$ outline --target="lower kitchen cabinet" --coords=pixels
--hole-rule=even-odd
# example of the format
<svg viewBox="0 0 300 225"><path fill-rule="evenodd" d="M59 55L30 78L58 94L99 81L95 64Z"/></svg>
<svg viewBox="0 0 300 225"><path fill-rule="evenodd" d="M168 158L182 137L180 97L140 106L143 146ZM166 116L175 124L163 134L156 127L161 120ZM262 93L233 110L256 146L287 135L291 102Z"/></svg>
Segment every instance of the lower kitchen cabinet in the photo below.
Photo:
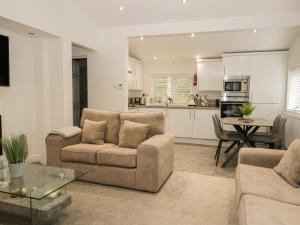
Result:
<svg viewBox="0 0 300 225"><path fill-rule="evenodd" d="M176 137L188 138L192 137L193 128L192 130L193 123L192 114L192 109L168 109L168 116L169 132L173 134Z"/></svg>
<svg viewBox="0 0 300 225"><path fill-rule="evenodd" d="M213 123L212 116L216 114L220 115L219 111L215 110L206 110L198 109L200 110L194 109L193 112L193 133L192 137L194 138L207 139L216 139L216 135L215 135Z"/></svg>
<svg viewBox="0 0 300 225"><path fill-rule="evenodd" d="M209 139L216 139L213 126L212 115L216 114L220 115L219 110L199 109L169 109L168 112L169 132L174 134L175 137L186 138Z"/></svg>

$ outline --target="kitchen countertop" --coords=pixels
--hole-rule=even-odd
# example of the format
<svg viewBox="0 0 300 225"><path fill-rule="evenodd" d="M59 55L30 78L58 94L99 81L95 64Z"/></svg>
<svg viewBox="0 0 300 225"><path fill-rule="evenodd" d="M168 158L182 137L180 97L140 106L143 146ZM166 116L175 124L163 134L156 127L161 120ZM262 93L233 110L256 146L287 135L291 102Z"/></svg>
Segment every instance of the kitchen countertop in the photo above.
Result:
<svg viewBox="0 0 300 225"><path fill-rule="evenodd" d="M127 107L130 109L143 108L162 108L179 109L193 109L210 110L218 110L221 108L219 107L212 106L208 107L204 107L181 105L168 105L168 106L161 104L155 104L151 105L145 105L131 106Z"/></svg>

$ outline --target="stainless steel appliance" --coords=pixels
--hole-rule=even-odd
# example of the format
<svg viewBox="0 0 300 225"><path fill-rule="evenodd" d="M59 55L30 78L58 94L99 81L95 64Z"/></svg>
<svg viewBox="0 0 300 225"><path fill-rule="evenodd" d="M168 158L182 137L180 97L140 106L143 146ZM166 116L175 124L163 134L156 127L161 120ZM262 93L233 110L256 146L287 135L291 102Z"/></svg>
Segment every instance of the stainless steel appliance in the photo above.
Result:
<svg viewBox="0 0 300 225"><path fill-rule="evenodd" d="M250 81L250 76L225 76L223 82L222 94L223 98L230 97L249 97Z"/></svg>
<svg viewBox="0 0 300 225"><path fill-rule="evenodd" d="M224 100L222 97L221 106L221 118L230 117L241 117L243 116L239 109L239 107L243 105L245 103L249 102L249 98L233 97L228 97Z"/></svg>

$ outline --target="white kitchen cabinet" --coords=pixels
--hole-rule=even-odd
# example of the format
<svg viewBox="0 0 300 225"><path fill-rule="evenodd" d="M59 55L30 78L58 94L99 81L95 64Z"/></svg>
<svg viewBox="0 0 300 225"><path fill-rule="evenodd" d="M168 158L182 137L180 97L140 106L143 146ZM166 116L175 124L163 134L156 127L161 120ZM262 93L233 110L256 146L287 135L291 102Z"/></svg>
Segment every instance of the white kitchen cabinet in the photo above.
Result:
<svg viewBox="0 0 300 225"><path fill-rule="evenodd" d="M255 108L256 107L252 114L251 113L251 117L256 118L264 118L270 121L273 121L277 115L281 114L283 110L283 108L282 104L254 104Z"/></svg>
<svg viewBox="0 0 300 225"><path fill-rule="evenodd" d="M169 132L172 133L175 137L184 138L208 139L216 139L212 118L213 114L220 114L219 110L199 109L168 109Z"/></svg>
<svg viewBox="0 0 300 225"><path fill-rule="evenodd" d="M255 55L251 55L251 68L250 91L250 98L253 103L261 103L276 104L284 102L286 85L287 66L288 56L285 52L276 52L278 53L261 54Z"/></svg>
<svg viewBox="0 0 300 225"><path fill-rule="evenodd" d="M197 63L198 86L198 90L203 91L207 90L216 91L221 91L222 89L222 83L224 75L224 71L222 61L221 59L215 59L213 60L203 60Z"/></svg>
<svg viewBox="0 0 300 225"><path fill-rule="evenodd" d="M194 109L193 112L193 138L208 139L216 139L216 137L213 124L212 116L216 114L218 114L220 117L220 113L218 110Z"/></svg>
<svg viewBox="0 0 300 225"><path fill-rule="evenodd" d="M187 138L191 138L193 135L193 124L192 113L192 109L170 109L169 107L168 112L168 120L169 132L173 134L176 137Z"/></svg>
<svg viewBox="0 0 300 225"><path fill-rule="evenodd" d="M131 58L129 58L129 60L128 67L129 65L128 72L128 89L137 90L143 90L143 66L141 62L135 59Z"/></svg>
<svg viewBox="0 0 300 225"><path fill-rule="evenodd" d="M251 74L251 70L250 55L246 55L240 54L242 55L236 54L224 54L223 57L224 72L225 76L234 76L249 75Z"/></svg>

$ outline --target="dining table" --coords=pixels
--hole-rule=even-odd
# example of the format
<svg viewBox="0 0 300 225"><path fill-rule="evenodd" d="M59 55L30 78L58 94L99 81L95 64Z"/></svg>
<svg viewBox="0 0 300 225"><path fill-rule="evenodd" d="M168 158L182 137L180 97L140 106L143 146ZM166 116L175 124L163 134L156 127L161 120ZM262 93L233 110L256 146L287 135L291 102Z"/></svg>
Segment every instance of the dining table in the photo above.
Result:
<svg viewBox="0 0 300 225"><path fill-rule="evenodd" d="M241 136L242 137L242 141L238 146L227 158L222 165L222 167L224 167L237 155L241 148L245 146L245 145L249 147L255 147L251 141L249 140L249 136L257 132L259 128L264 127L268 129L269 129L273 126L273 122L263 118L251 118L231 117L227 117L223 119L222 120L223 125L232 125L235 129Z"/></svg>

